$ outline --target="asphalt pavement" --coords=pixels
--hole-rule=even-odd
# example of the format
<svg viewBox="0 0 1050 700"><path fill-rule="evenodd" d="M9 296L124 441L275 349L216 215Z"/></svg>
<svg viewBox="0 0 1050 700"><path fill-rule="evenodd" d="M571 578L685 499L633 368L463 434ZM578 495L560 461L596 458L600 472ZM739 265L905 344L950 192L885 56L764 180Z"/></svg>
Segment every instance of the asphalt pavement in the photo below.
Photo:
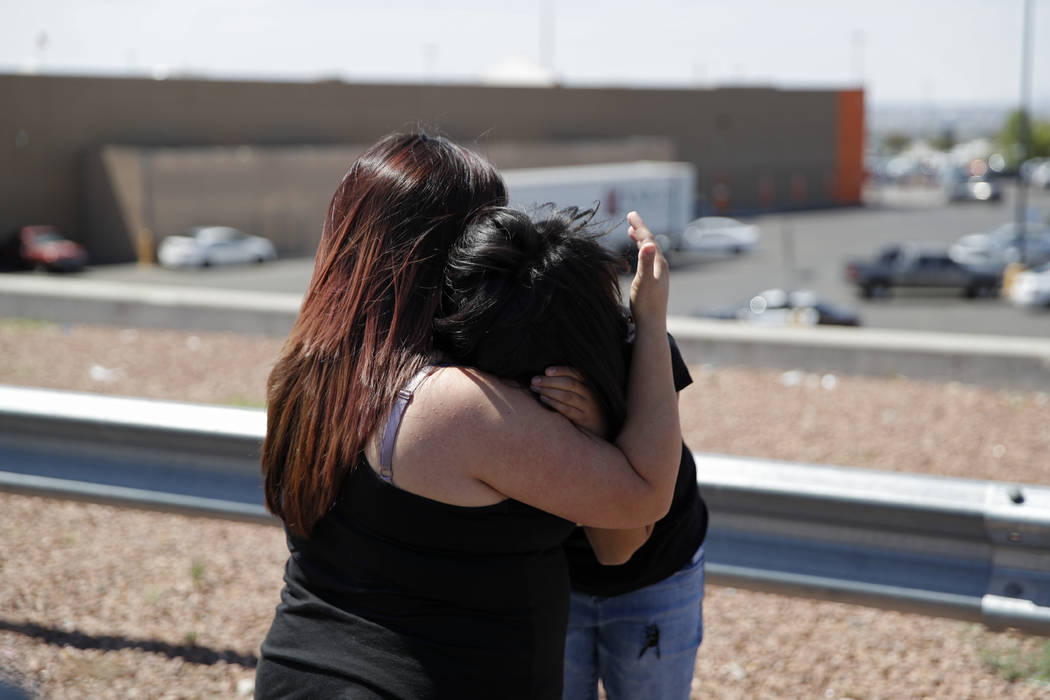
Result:
<svg viewBox="0 0 1050 700"><path fill-rule="evenodd" d="M886 300L862 300L842 275L846 258L872 256L882 245L912 241L949 245L963 234L988 230L1015 217L1013 191L1008 189L1002 203L971 202L947 203L936 189L898 189L873 192L867 206L813 211L771 213L753 218L763 231L759 246L755 252L733 257L706 257L684 254L672 256L671 315L690 316L706 310L742 304L761 291L769 288L810 289L829 302L859 310L863 325L875 328L1050 337L1050 312L1016 309L1000 298L969 300L954 292L896 293ZM147 284L294 293L301 294L307 286L312 269L312 258L286 259L255 266L181 270L125 265L92 267L77 277ZM1042 217L1050 216L1050 191L1029 190L1028 203ZM630 277L621 278L625 289Z"/></svg>
<svg viewBox="0 0 1050 700"><path fill-rule="evenodd" d="M679 256L672 271L671 314L687 316L704 310L742 304L761 291L769 288L810 289L830 303L859 311L864 326L877 328L1050 337L1050 313L1017 309L1002 299L965 299L959 291L897 291L887 300L859 299L855 287L842 276L846 259L872 256L884 245L906 242L924 242L947 247L963 234L988 230L1013 219L1015 213L1011 191L1002 203L970 202L946 203L938 190L898 190L874 194L870 205L865 207L770 214L753 219L763 232L759 248L753 253L737 257L700 259L695 256ZM1050 191L1029 191L1029 201L1041 216L1050 215Z"/></svg>

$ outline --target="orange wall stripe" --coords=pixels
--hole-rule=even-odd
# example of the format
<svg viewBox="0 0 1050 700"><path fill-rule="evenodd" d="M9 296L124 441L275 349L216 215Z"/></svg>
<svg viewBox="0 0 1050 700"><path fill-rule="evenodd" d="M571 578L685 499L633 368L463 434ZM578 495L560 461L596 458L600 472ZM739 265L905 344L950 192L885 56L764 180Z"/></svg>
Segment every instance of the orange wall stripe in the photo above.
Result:
<svg viewBox="0 0 1050 700"><path fill-rule="evenodd" d="M835 170L836 184L835 199L839 204L859 204L864 176L863 164L864 148L864 90L846 90L837 92L836 172Z"/></svg>

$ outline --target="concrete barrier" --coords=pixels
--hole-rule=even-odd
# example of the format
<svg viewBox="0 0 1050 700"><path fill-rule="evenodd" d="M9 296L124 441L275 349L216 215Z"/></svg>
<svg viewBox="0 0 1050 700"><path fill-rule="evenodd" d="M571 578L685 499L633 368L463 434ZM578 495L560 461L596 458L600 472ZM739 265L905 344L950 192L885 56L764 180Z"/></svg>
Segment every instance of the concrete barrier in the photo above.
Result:
<svg viewBox="0 0 1050 700"><path fill-rule="evenodd" d="M165 286L84 279L57 279L32 275L0 276L0 317L17 317L64 323L90 323L125 326L243 332L282 336L287 334L297 316L302 297L297 294L260 292L194 287Z"/></svg>
<svg viewBox="0 0 1050 700"><path fill-rule="evenodd" d="M941 381L954 381L1009 388L1050 391L1050 339L968 334L938 333L862 328L806 327L771 327L672 316L668 323L688 363L773 368L878 376L903 376ZM161 286L83 279L62 279L29 275L0 275L0 317L20 317L64 323L71 322L147 327L245 332L284 336L292 326L301 302L301 295L190 287Z"/></svg>
<svg viewBox="0 0 1050 700"><path fill-rule="evenodd" d="M906 331L865 328L805 327L764 327L727 322L676 317L669 320L669 330L677 339L684 357L691 363L731 366L764 367L887 377L898 376L944 381L951 381L1030 390L1050 390L1050 340L1040 338Z"/></svg>

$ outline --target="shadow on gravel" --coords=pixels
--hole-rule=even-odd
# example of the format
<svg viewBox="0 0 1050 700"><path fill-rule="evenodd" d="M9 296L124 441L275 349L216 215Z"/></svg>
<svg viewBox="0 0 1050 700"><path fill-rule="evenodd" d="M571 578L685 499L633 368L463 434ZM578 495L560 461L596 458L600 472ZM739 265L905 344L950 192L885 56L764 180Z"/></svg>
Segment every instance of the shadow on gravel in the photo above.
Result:
<svg viewBox="0 0 1050 700"><path fill-rule="evenodd" d="M67 646L79 649L94 649L106 651L117 651L127 649L132 649L165 655L170 658L180 658L188 662L204 665L212 665L222 662L239 665L246 668L256 668L259 659L253 654L244 655L232 650L217 650L195 645L177 645L155 640L139 640L110 635L90 635L78 632L66 632L29 622L23 623L16 623L0 620L0 630L7 631L35 638L54 646Z"/></svg>

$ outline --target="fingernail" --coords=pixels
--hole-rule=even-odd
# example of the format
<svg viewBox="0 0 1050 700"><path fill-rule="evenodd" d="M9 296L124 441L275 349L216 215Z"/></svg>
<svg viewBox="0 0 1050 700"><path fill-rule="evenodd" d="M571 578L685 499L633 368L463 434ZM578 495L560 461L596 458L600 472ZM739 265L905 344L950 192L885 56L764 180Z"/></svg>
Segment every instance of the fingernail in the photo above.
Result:
<svg viewBox="0 0 1050 700"><path fill-rule="evenodd" d="M541 377L536 376L531 378L531 384L533 387L537 387L541 385L542 381Z"/></svg>
<svg viewBox="0 0 1050 700"><path fill-rule="evenodd" d="M552 367L550 367L545 370L545 374L549 376L551 376L555 374L556 373L556 369Z"/></svg>

